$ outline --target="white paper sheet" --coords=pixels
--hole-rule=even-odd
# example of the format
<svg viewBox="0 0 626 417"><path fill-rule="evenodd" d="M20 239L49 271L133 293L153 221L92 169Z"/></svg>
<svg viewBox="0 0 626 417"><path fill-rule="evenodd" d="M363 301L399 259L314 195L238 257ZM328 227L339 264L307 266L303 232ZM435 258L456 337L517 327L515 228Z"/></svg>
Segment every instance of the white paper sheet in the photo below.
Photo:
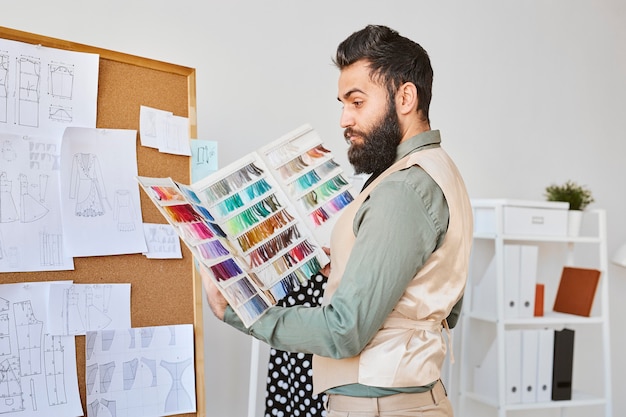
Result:
<svg viewBox="0 0 626 417"><path fill-rule="evenodd" d="M131 327L130 290L130 284L53 284L50 289L49 314L49 319L47 323L47 329L50 334L57 335L84 335L88 331L94 331L106 329Z"/></svg>
<svg viewBox="0 0 626 417"><path fill-rule="evenodd" d="M97 256L138 253L144 253L147 249L143 231L139 189L137 182L136 131L116 129L97 129L70 127L64 132L61 150L61 195L65 248L71 256Z"/></svg>
<svg viewBox="0 0 626 417"><path fill-rule="evenodd" d="M96 127L96 116L99 62L99 56L95 54L76 52L39 46L0 38L0 90L7 94L0 94L0 131L31 135L43 134L47 136L60 137L66 126L79 126Z"/></svg>
<svg viewBox="0 0 626 417"><path fill-rule="evenodd" d="M193 326L189 324L87 332L86 338L86 365L87 417L109 415L120 417L147 417L196 412Z"/></svg>
<svg viewBox="0 0 626 417"><path fill-rule="evenodd" d="M148 252L143 254L150 259L182 259L182 254L180 240L176 231L170 224L166 224L144 223L144 228L146 241L148 248Z"/></svg>
<svg viewBox="0 0 626 417"><path fill-rule="evenodd" d="M32 283L6 284L0 286L0 415L8 417L67 417L83 415L78 388L75 343L74 336L52 336L45 332L46 327L50 282L36 282Z"/></svg>
<svg viewBox="0 0 626 417"><path fill-rule="evenodd" d="M63 249L63 232L59 182L60 178L60 156L61 140L56 139L0 133L0 272L48 271L53 270L74 270L73 260Z"/></svg>
<svg viewBox="0 0 626 417"><path fill-rule="evenodd" d="M140 131L141 145L149 147L158 148L160 152L189 156L191 155L189 129L189 122L188 118L173 115L173 113L166 111L152 108L145 106L140 106Z"/></svg>
<svg viewBox="0 0 626 417"><path fill-rule="evenodd" d="M157 109L145 106L140 106L140 129L139 127L141 145L147 147L159 149L158 132L161 129L160 122L164 118L172 115L172 113L167 111Z"/></svg>

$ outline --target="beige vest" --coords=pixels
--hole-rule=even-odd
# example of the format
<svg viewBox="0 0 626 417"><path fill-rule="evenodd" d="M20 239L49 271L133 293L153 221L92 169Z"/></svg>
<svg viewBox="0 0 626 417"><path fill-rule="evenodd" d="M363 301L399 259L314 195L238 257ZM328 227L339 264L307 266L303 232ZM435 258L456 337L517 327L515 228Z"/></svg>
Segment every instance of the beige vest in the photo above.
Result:
<svg viewBox="0 0 626 417"><path fill-rule="evenodd" d="M331 238L331 270L324 296L324 304L329 303L340 281L355 240L353 222L356 213L370 192L389 174L414 165L420 165L441 188L449 206L449 225L442 245L430 256L409 285L401 298L380 329L360 354L354 357L340 360L317 356L313 357L313 374L314 390L316 394L337 386L354 383L380 387L400 387L423 386L439 379L442 365L447 349L442 331L442 324L455 304L462 296L466 283L473 228L472 210L463 180L456 166L442 148L433 148L411 154L395 163L360 193L354 201L344 209L333 230Z"/></svg>

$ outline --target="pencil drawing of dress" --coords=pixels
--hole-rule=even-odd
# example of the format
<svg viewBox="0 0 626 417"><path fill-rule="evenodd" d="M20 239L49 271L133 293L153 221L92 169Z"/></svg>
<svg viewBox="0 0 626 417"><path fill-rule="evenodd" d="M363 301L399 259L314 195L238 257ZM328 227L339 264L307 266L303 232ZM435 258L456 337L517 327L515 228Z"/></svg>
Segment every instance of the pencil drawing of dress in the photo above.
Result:
<svg viewBox="0 0 626 417"><path fill-rule="evenodd" d="M131 231L135 230L135 225L134 220L135 216L132 201L132 196L128 190L116 190L114 195L115 197L114 210L114 217L117 221L118 231Z"/></svg>
<svg viewBox="0 0 626 417"><path fill-rule="evenodd" d="M76 199L75 213L77 216L88 217L102 216L105 212L104 203L106 196L99 163L96 155L89 153L77 153L73 157L71 176L70 193L70 199Z"/></svg>

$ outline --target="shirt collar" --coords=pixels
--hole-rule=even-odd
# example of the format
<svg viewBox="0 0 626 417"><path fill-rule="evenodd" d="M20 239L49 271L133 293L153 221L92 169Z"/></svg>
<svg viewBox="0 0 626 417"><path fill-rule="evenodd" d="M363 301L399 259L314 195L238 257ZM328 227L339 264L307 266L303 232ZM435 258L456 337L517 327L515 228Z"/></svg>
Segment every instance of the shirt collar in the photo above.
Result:
<svg viewBox="0 0 626 417"><path fill-rule="evenodd" d="M432 145L441 145L440 130L429 130L418 134L404 141L398 145L396 153L396 162L407 155L425 147Z"/></svg>

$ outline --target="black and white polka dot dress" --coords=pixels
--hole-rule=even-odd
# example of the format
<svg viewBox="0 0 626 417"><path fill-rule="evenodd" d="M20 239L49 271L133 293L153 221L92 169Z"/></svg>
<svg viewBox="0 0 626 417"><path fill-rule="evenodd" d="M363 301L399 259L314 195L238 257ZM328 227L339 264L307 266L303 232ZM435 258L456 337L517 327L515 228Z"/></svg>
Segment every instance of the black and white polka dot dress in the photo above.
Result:
<svg viewBox="0 0 626 417"><path fill-rule="evenodd" d="M268 364L268 372L266 388L266 400L265 417L316 417L325 416L324 403L326 395L312 395L312 369L311 365L312 355L308 354L288 352L271 349ZM327 279L319 273L278 303L282 306L292 306L296 305L315 306L320 305Z"/></svg>

